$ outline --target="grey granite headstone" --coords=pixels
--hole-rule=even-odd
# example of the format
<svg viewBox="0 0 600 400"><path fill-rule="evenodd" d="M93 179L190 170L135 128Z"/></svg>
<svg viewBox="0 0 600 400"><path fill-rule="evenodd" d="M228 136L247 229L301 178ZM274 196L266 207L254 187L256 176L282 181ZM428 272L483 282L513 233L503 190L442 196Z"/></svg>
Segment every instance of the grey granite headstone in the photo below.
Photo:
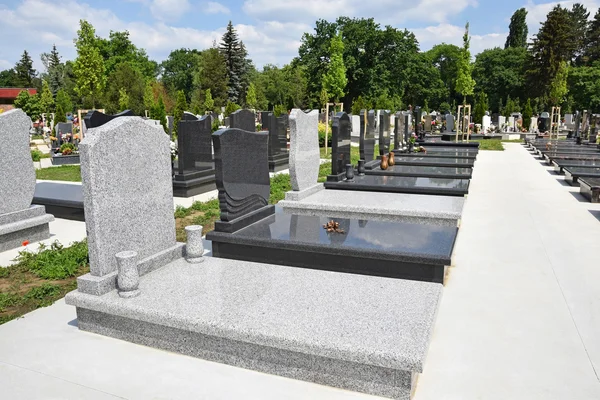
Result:
<svg viewBox="0 0 600 400"><path fill-rule="evenodd" d="M389 153L390 147L390 120L391 116L389 110L384 110L380 112L379 123L379 151L380 155L383 155Z"/></svg>
<svg viewBox="0 0 600 400"><path fill-rule="evenodd" d="M289 161L289 154L287 148L287 139L288 115L282 115L276 118L272 112L261 112L262 130L269 132L268 149L268 155L269 171L274 172L285 169L287 168Z"/></svg>
<svg viewBox="0 0 600 400"><path fill-rule="evenodd" d="M234 111L229 117L230 119L230 127L243 130L252 132L256 131L256 117L254 112L248 109L242 109Z"/></svg>
<svg viewBox="0 0 600 400"><path fill-rule="evenodd" d="M290 172L291 184L293 192L286 193L286 200L300 200L322 188L323 184L317 184L320 162L320 158L318 138L318 110L314 110L307 114L299 109L292 109L290 116Z"/></svg>
<svg viewBox="0 0 600 400"><path fill-rule="evenodd" d="M351 128L349 116L344 112L339 112L333 117L332 132L332 172L330 176L328 176L328 180L342 180L345 170L345 165L351 163Z"/></svg>
<svg viewBox="0 0 600 400"><path fill-rule="evenodd" d="M132 116L135 114L130 110L126 110L119 113L113 115L105 114L96 110L94 110L87 113L84 118L86 129L89 129L99 127L116 118L127 116Z"/></svg>
<svg viewBox="0 0 600 400"><path fill-rule="evenodd" d="M425 116L424 125L424 131L427 133L431 133L432 129L432 119L431 115L427 115Z"/></svg>
<svg viewBox="0 0 600 400"><path fill-rule="evenodd" d="M394 150L400 150L402 147L402 142L407 142L408 128L408 119L404 112L397 112L394 117L395 121L394 130Z"/></svg>
<svg viewBox="0 0 600 400"><path fill-rule="evenodd" d="M421 129L422 114L421 107L417 106L414 110L413 114L414 126L414 130L415 134L420 138L422 134Z"/></svg>
<svg viewBox="0 0 600 400"><path fill-rule="evenodd" d="M351 115L352 129L352 137L360 137L361 123L361 119L360 115Z"/></svg>
<svg viewBox="0 0 600 400"><path fill-rule="evenodd" d="M184 116L178 125L178 135L177 139L178 145L178 173L183 175L185 171L205 170L213 168L212 147L211 137L212 133L211 117L207 115L199 119L192 114L186 115L184 112Z"/></svg>
<svg viewBox="0 0 600 400"><path fill-rule="evenodd" d="M173 134L174 118L173 116L167 116L167 124L169 137L172 137Z"/></svg>
<svg viewBox="0 0 600 400"><path fill-rule="evenodd" d="M376 140L375 139L375 110L366 111L368 110L360 110L360 131L359 146L360 158L368 162L375 159L374 152Z"/></svg>
<svg viewBox="0 0 600 400"><path fill-rule="evenodd" d="M67 123L59 122L55 127L55 132L58 137L59 132L60 133L62 134L73 133L73 124L69 122Z"/></svg>
<svg viewBox="0 0 600 400"><path fill-rule="evenodd" d="M102 294L103 290L114 288L117 267L115 255L123 251L137 251L140 260L161 256L180 249L175 240L175 222L173 216L173 196L169 137L160 131L148 125L139 117L121 117L113 120L97 128L90 129L80 146L82 182L90 265L90 274L79 279L79 288L94 294Z"/></svg>
<svg viewBox="0 0 600 400"><path fill-rule="evenodd" d="M0 158L0 213L0 252L21 246L23 241L35 242L49 237L49 222L54 219L51 215L46 214L44 206L31 206L36 184L35 168L31 159L29 144L29 130L31 126L31 119L21 109L13 109L0 114L0 143L3 143L3 154Z"/></svg>

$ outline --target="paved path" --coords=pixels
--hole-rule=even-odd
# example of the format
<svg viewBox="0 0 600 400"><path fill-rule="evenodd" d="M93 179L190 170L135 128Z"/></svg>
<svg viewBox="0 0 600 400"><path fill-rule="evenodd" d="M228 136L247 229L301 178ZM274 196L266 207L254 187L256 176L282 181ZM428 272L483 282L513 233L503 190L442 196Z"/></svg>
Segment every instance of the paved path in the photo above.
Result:
<svg viewBox="0 0 600 400"><path fill-rule="evenodd" d="M600 222L589 211L599 207L579 200L578 188L565 187L562 178L552 173L519 144L507 144L505 152L480 152L473 177L454 254L454 261L444 293L424 373L419 380L415 400L501 400L600 399L600 271L597 252L600 248Z"/></svg>

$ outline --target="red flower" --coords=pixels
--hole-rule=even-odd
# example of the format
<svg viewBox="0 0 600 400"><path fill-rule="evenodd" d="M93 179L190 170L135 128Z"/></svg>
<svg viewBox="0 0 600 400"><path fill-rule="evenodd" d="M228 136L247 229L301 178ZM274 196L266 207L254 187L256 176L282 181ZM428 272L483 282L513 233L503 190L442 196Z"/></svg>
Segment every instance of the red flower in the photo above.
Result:
<svg viewBox="0 0 600 400"><path fill-rule="evenodd" d="M26 240L22 242L22 246L27 246L30 242L27 240Z"/></svg>

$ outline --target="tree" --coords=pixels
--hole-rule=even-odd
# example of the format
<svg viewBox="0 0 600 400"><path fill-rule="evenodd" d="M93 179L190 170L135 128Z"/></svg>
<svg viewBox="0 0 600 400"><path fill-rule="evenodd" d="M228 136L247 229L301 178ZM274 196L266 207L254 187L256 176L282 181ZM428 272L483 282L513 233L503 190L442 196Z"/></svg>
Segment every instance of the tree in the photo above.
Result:
<svg viewBox="0 0 600 400"><path fill-rule="evenodd" d="M63 112L73 112L73 105L71 100L69 96L64 89L61 89L57 92L55 102L57 109L57 113L58 111L58 107L60 107L61 108Z"/></svg>
<svg viewBox="0 0 600 400"><path fill-rule="evenodd" d="M584 110L582 109L600 110L600 61L597 61L590 66L575 67L571 67L569 71L568 84L572 96L575 109Z"/></svg>
<svg viewBox="0 0 600 400"><path fill-rule="evenodd" d="M64 64L61 63L61 58L59 54L55 44L54 44L50 53L42 53L41 58L42 62L47 71L46 75L49 85L51 91L54 97L58 91L64 86Z"/></svg>
<svg viewBox="0 0 600 400"><path fill-rule="evenodd" d="M568 93L567 81L568 75L568 67L566 61L561 61L557 72L554 78L551 83L549 93L549 99L553 106L557 106L561 105L564 101L565 97Z"/></svg>
<svg viewBox="0 0 600 400"><path fill-rule="evenodd" d="M480 92L475 105L473 113L473 122L477 123L481 122L486 112L489 110L489 106L487 94L484 92Z"/></svg>
<svg viewBox="0 0 600 400"><path fill-rule="evenodd" d="M161 125L162 125L165 132L168 132L168 127L167 122L165 104L162 95L159 95L158 100L152 107L149 111L150 118L156 120L160 121Z"/></svg>
<svg viewBox="0 0 600 400"><path fill-rule="evenodd" d="M28 88L32 88L34 85L34 79L37 75L36 71L33 67L33 61L30 56L28 52L25 50L22 55L20 61L15 65L14 69L16 74L18 86Z"/></svg>
<svg viewBox="0 0 600 400"><path fill-rule="evenodd" d="M232 102L228 102L226 106L224 114L226 117L233 113L241 108L238 104Z"/></svg>
<svg viewBox="0 0 600 400"><path fill-rule="evenodd" d="M66 115L65 111L64 110L60 104L58 104L56 108L55 117L54 123L56 124L60 122L67 122ZM54 127L51 128L54 129Z"/></svg>
<svg viewBox="0 0 600 400"><path fill-rule="evenodd" d="M108 83L105 92L104 101L105 107L109 113L113 113L129 109L136 115L144 115L146 88L145 79L141 72L128 62L124 62L115 66L107 81Z"/></svg>
<svg viewBox="0 0 600 400"><path fill-rule="evenodd" d="M461 48L455 45L442 43L443 44L436 45L426 53L435 67L439 70L441 80L446 88L450 99L459 99L455 90L458 73L458 68L461 58Z"/></svg>
<svg viewBox="0 0 600 400"><path fill-rule="evenodd" d="M210 89L212 97L218 106L225 105L228 97L227 90L228 81L227 74L227 68L225 59L216 47L212 47L201 52L198 57L198 67L194 75L193 82L196 89L195 95L201 100L202 95L206 94L206 90Z"/></svg>
<svg viewBox="0 0 600 400"><path fill-rule="evenodd" d="M231 21L229 21L226 31L222 38L219 49L224 58L226 63L228 83L228 100L235 103L245 96L242 90L242 83L245 78L247 64L245 60L247 55L245 48L240 41Z"/></svg>
<svg viewBox="0 0 600 400"><path fill-rule="evenodd" d="M419 53L415 58L410 61L407 67L409 73L404 91L403 104L422 105L427 101L431 105L437 106L448 99L449 95L448 89L440 77L440 72L431 62L429 56L425 53Z"/></svg>
<svg viewBox="0 0 600 400"><path fill-rule="evenodd" d="M6 70L0 71L0 87L14 87L19 86L18 82L18 78L16 73L14 69L10 69Z"/></svg>
<svg viewBox="0 0 600 400"><path fill-rule="evenodd" d="M207 112L214 112L215 104L215 103L212 96L211 89L206 89L205 94L204 106L204 110Z"/></svg>
<svg viewBox="0 0 600 400"><path fill-rule="evenodd" d="M336 105L344 94L345 88L347 84L346 71L343 59L344 44L340 33L332 38L330 43L329 62L326 73L323 79L323 86L330 96L333 96Z"/></svg>
<svg viewBox="0 0 600 400"><path fill-rule="evenodd" d="M104 74L105 70L104 61L97 47L94 28L90 23L85 20L80 20L80 28L78 31L78 36L74 41L77 52L77 57L73 69L76 80L76 92L82 97L89 99L89 103L93 109L96 107L96 102L100 97L104 88L106 80Z"/></svg>
<svg viewBox="0 0 600 400"><path fill-rule="evenodd" d="M153 83L149 81L145 84L143 100L144 108L145 110L150 111L151 109L154 105L155 101L153 89L152 84Z"/></svg>
<svg viewBox="0 0 600 400"><path fill-rule="evenodd" d="M590 65L597 61L600 61L600 8L596 13L594 17L589 26L588 30L586 34L586 45L584 53L584 59L586 63Z"/></svg>
<svg viewBox="0 0 600 400"><path fill-rule="evenodd" d="M130 99L130 98L125 88L121 88L120 90L119 88L119 101L118 99L119 107L120 111L123 111L129 109Z"/></svg>
<svg viewBox="0 0 600 400"><path fill-rule="evenodd" d="M48 81L43 81L42 91L40 94L40 107L43 113L50 114L54 109L54 99L49 87Z"/></svg>
<svg viewBox="0 0 600 400"><path fill-rule="evenodd" d="M574 3L570 12L572 24L573 35L575 39L575 45L574 58L577 64L579 65L583 64L583 57L587 40L588 26L588 19L590 14L585 7L579 3Z"/></svg>
<svg viewBox="0 0 600 400"><path fill-rule="evenodd" d="M22 90L18 95L14 102L15 107L21 109L30 117L33 122L39 119L41 114L44 110L42 109L39 95L30 95L27 90Z"/></svg>
<svg viewBox="0 0 600 400"><path fill-rule="evenodd" d="M181 90L177 92L177 97L175 107L173 113L173 136L176 137L178 136L178 125L182 118L183 114L187 109L187 105L185 93Z"/></svg>
<svg viewBox="0 0 600 400"><path fill-rule="evenodd" d="M523 128L528 129L530 129L529 128L531 124L531 119L533 115L533 110L531 104L531 100L528 98L523 109L523 114L522 112L523 120Z"/></svg>
<svg viewBox="0 0 600 400"><path fill-rule="evenodd" d="M170 93L176 93L182 89L185 94L191 98L192 93L194 89L194 76L198 70L200 52L197 50L192 50L183 48L172 51L166 60L161 64L162 74L162 82Z"/></svg>
<svg viewBox="0 0 600 400"><path fill-rule="evenodd" d="M124 63L129 63L132 68L139 71L145 79L155 79L158 72L158 64L154 61L150 60L145 50L137 48L130 40L128 31L124 31L120 32L110 31L108 39L101 38L97 38L97 45L105 65L105 76L109 77L119 64Z"/></svg>
<svg viewBox="0 0 600 400"><path fill-rule="evenodd" d="M465 27L465 33L463 37L463 41L462 56L459 63L457 80L456 85L456 92L463 96L463 103L466 104L466 97L472 95L476 84L471 75L472 65L471 67L470 57L471 59L469 48L470 44L469 29L469 23L467 23Z"/></svg>
<svg viewBox="0 0 600 400"><path fill-rule="evenodd" d="M512 47L523 48L527 48L527 42L528 30L526 22L526 18L528 13L525 8L521 8L512 15L509 27L509 34L506 41L505 45L505 49Z"/></svg>
<svg viewBox="0 0 600 400"><path fill-rule="evenodd" d="M250 82L246 96L246 106L251 109L257 109L258 107L258 102L256 94L256 90L254 84Z"/></svg>

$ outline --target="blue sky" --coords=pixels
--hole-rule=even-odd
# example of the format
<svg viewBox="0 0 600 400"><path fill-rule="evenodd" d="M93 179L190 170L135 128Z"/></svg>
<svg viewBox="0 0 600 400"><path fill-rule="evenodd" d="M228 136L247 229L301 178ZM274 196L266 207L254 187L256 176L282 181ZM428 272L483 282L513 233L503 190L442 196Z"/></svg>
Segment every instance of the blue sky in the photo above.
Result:
<svg viewBox="0 0 600 400"><path fill-rule="evenodd" d="M146 49L150 57L160 62L166 58L171 50L183 47L203 49L209 47L214 40L219 40L229 20L234 23L252 58L258 67L268 63L282 65L289 62L297 53L302 33L312 30L317 18L332 20L341 15L356 17L374 17L379 24L409 29L415 33L424 51L441 42L461 45L465 22L470 21L472 38L471 44L474 55L486 48L504 45L511 15L517 8L524 7L529 11L527 20L531 35L536 33L547 12L558 3L570 7L575 1L508 0L256 0L0 0L0 69L11 68L26 48L32 55L36 68L41 69L40 54L49 51L54 42L65 59L75 58L73 39L76 35L79 19L86 19L94 25L98 35L106 37L110 31L128 30L134 43ZM594 14L600 5L600 0L579 0Z"/></svg>

